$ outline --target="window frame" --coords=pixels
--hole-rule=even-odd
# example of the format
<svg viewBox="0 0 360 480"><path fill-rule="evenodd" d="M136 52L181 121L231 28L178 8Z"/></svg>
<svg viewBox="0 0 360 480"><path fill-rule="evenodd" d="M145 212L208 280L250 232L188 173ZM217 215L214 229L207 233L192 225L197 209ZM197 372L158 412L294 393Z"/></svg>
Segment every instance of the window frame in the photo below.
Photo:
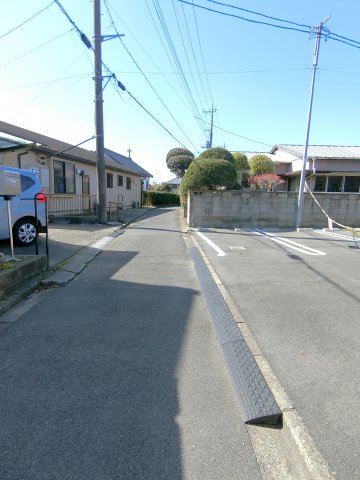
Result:
<svg viewBox="0 0 360 480"><path fill-rule="evenodd" d="M55 194L76 194L75 166L75 164L71 162L67 162L62 160L54 159L54 167L53 165L54 173L54 190ZM61 175L57 174L61 171Z"/></svg>

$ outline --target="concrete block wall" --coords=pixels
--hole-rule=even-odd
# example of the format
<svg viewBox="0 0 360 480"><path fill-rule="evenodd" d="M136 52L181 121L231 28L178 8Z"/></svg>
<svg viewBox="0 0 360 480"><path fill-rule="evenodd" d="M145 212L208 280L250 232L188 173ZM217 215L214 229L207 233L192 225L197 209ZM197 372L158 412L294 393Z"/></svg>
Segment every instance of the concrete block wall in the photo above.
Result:
<svg viewBox="0 0 360 480"><path fill-rule="evenodd" d="M224 227L228 226L275 227L295 227L298 196L298 192L272 192L250 191L218 191L196 192L191 191L188 196L188 209L187 216L189 227ZM347 226L351 226L356 222L360 227L360 194L356 193L345 194L341 193L317 193L313 195L322 207L333 220ZM328 220L314 200L310 193L304 193L301 227L328 227Z"/></svg>

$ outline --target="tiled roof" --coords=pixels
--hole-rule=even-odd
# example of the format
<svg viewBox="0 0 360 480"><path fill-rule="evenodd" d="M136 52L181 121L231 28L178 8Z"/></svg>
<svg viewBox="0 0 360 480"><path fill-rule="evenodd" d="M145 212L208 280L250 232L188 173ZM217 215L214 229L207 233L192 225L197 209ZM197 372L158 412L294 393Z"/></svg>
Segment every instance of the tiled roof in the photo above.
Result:
<svg viewBox="0 0 360 480"><path fill-rule="evenodd" d="M360 159L360 146L345 146L323 145L309 145L308 147L307 156L313 158L313 157L320 158L325 158L329 159L333 158L342 159L348 158L355 159ZM286 144L282 145L277 145L272 148L271 153L273 153L277 150L286 152L292 154L296 157L300 157L302 158L304 150L304 145L289 145Z"/></svg>
<svg viewBox="0 0 360 480"><path fill-rule="evenodd" d="M152 177L152 175L136 163L130 158L117 153L106 148L104 150L105 157L114 161L117 165L121 167L125 170L131 172L136 173L144 177Z"/></svg>
<svg viewBox="0 0 360 480"><path fill-rule="evenodd" d="M86 163L96 163L96 152L79 147L75 147L70 144L17 126L0 121L0 142L1 140L1 134L5 134L4 137L12 137L13 143L18 142L26 143L23 140L33 143L39 148L43 148L53 152L62 152ZM108 149L104 149L105 165L112 168L145 177L151 177L152 175L130 159ZM0 148L8 148L5 144L2 147L0 143Z"/></svg>

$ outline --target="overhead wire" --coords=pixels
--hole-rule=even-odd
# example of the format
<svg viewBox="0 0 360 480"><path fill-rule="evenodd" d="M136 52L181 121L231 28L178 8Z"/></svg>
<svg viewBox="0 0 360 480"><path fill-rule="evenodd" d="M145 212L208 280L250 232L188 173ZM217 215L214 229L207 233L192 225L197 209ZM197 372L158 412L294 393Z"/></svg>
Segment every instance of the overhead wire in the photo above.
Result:
<svg viewBox="0 0 360 480"><path fill-rule="evenodd" d="M210 96L211 102L212 105L214 103L213 98L212 92L208 76L208 74L205 63L202 45L200 38L199 30L198 25L195 9L193 6L193 13L197 36L201 58L207 84ZM182 6L184 10L184 5L182 5Z"/></svg>
<svg viewBox="0 0 360 480"><path fill-rule="evenodd" d="M153 115L151 113L135 96L131 94L129 90L125 88L125 87L121 82L117 80L116 76L102 60L102 64L108 74L112 77L113 83L115 86L118 94L120 94L120 90L126 92L151 118L169 134L172 138L182 146L185 148L188 148L179 140ZM83 43L85 43L88 48L94 51L94 47L90 41L86 36L78 27L65 10L60 3L59 0L54 0L64 14L70 22L74 27L76 31L79 35Z"/></svg>
<svg viewBox="0 0 360 480"><path fill-rule="evenodd" d="M176 0L182 3L192 6L192 5L198 8L215 13L222 15L240 19L250 23L265 25L285 30L289 30L296 31L309 34L311 31L293 27L289 27L261 21L251 19L237 15L213 9L197 4L192 1L192 2L184 0Z"/></svg>
<svg viewBox="0 0 360 480"><path fill-rule="evenodd" d="M185 44L184 37L180 26L179 17L176 11L175 6L174 0L172 0L172 4L175 17L179 33L183 47L183 48L187 62L194 87L200 104L202 104L202 100L201 100L197 86L195 80L194 75ZM184 17L186 29L188 34L189 41L196 67L198 68L192 44L188 26L186 19L186 17Z"/></svg>
<svg viewBox="0 0 360 480"><path fill-rule="evenodd" d="M179 123L171 112L154 87L132 54L126 45L123 41L118 31L114 22L113 17L110 11L107 0L104 0L104 3L113 28L117 35L120 42L142 75L145 80L161 103L169 114L184 136L191 145L196 149L195 145L191 141Z"/></svg>
<svg viewBox="0 0 360 480"><path fill-rule="evenodd" d="M212 3L242 11L270 19L274 21L286 23L288 24L306 28L307 30L300 28L290 27L281 25L277 25L273 23L260 21L248 18L222 11L209 8L199 4L195 4L193 0L191 2L186 0L177 0L178 2L222 15L240 19L248 22L272 27L287 30L291 30L309 34L313 33L314 28L308 25L295 22L271 16L229 4L224 3L214 0L204 0ZM360 49L360 42L356 40L337 34L327 29L325 35L327 39L329 39Z"/></svg>
<svg viewBox="0 0 360 480"><path fill-rule="evenodd" d="M193 110L194 114L194 118L201 119L202 116L193 96L191 90L185 77L181 63L174 44L163 13L160 5L158 0L152 0L153 5L163 32L170 51L173 57L179 76L178 78L181 80L184 92ZM199 124L201 131L203 125Z"/></svg>
<svg viewBox="0 0 360 480"><path fill-rule="evenodd" d="M162 75L167 84L173 91L186 108L191 112L191 110L188 105L185 101L182 95L179 95L179 93L174 87L174 83L169 81L165 73L161 71L159 67L154 60L154 57L149 54L145 49L143 45L136 37L129 27L119 15L112 5L110 5L111 9L115 15L138 45L139 47L144 53L157 70L157 72L151 72L147 71L146 74L154 74L152 75L158 74ZM134 72L128 72L122 71L122 73L130 74L133 73L139 73L138 71ZM171 65L171 60L164 46L165 53L166 53ZM169 73L176 75L175 71ZM156 22L154 24L157 29ZM162 42L160 34L159 35ZM151 14L151 10L149 13Z"/></svg>
<svg viewBox="0 0 360 480"><path fill-rule="evenodd" d="M55 2L53 0L52 2L42 9L30 17L20 24L13 28L9 31L4 34L0 35L0 39L12 33L23 26L24 25L46 10Z"/></svg>
<svg viewBox="0 0 360 480"><path fill-rule="evenodd" d="M223 3L215 0L205 0L208 1L208 2L228 7L249 13L273 20L290 24L301 27L304 27L309 29L313 28L310 25L302 24L287 20L271 16L254 11L230 4Z"/></svg>
<svg viewBox="0 0 360 480"><path fill-rule="evenodd" d="M71 29L57 36L38 46L14 58L2 64L0 64L0 68L4 66L6 66L30 54L38 50L43 47L48 45L58 39L66 35L72 31L74 29Z"/></svg>
<svg viewBox="0 0 360 480"><path fill-rule="evenodd" d="M216 128L227 133L238 137L255 143L260 144L271 147L273 147L273 145L247 137L237 134L228 130L222 128L216 125L212 125ZM210 122L206 122L209 124L210 124Z"/></svg>
<svg viewBox="0 0 360 480"><path fill-rule="evenodd" d="M187 35L189 42L191 50L192 56L196 69L198 75L198 79L204 99L205 103L205 105L209 105L212 100L212 98L209 103L209 100L207 94L205 91L204 84L202 77L200 74L200 70L197 58L198 56L199 55L195 54L194 44L193 46L192 36L190 31L186 13L185 14L185 10L184 5L181 4L182 13L186 28ZM174 4L175 4L174 0L173 1L173 7L175 12L175 8ZM201 108L204 110L204 107ZM200 100L200 104L202 103ZM194 71L193 74L194 76Z"/></svg>

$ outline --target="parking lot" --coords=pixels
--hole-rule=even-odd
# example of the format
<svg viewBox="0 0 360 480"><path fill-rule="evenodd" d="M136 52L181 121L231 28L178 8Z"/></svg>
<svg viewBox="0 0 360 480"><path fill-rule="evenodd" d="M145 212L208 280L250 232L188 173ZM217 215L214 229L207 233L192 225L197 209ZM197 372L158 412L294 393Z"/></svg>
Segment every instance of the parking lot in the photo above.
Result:
<svg viewBox="0 0 360 480"><path fill-rule="evenodd" d="M320 230L284 231L254 229L202 230L191 232L206 255L259 345L262 352L290 397L333 471L341 478L360 479L358 454L360 446L358 427L360 420L358 401L360 390L360 375L358 367L360 361L360 243L356 244L349 232Z"/></svg>

